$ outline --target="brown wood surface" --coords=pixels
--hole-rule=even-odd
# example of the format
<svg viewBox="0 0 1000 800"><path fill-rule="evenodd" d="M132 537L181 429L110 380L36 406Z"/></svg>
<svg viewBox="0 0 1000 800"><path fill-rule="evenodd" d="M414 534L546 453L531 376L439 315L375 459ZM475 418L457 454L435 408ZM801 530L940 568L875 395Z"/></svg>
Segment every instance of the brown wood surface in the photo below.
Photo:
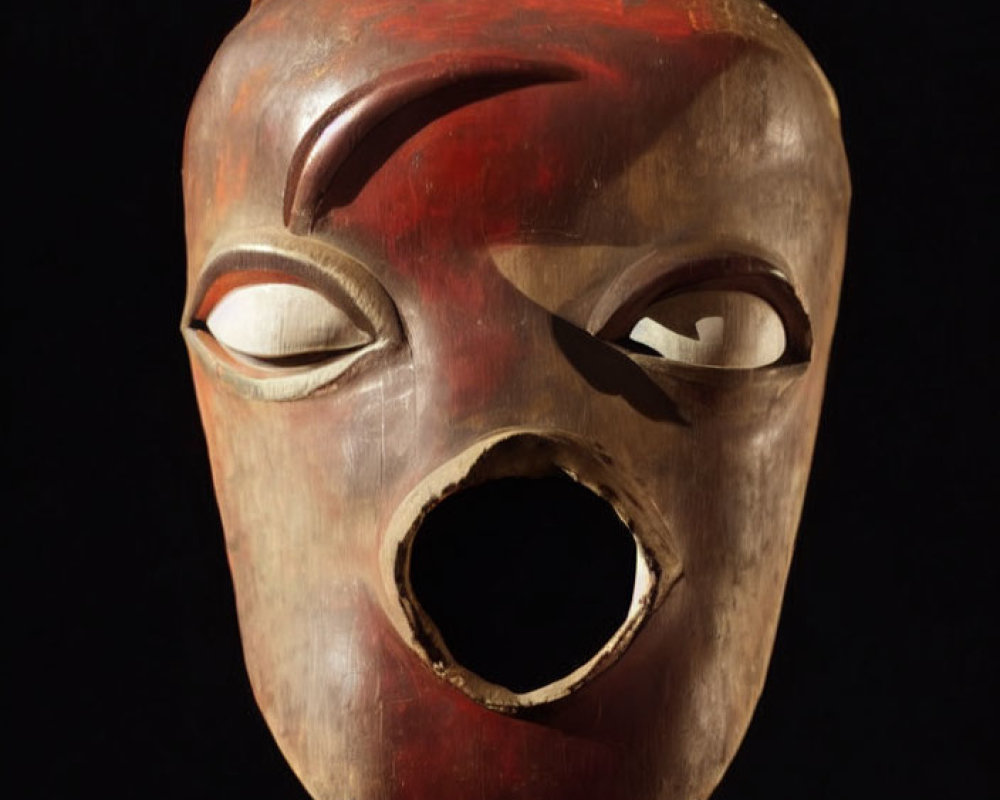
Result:
<svg viewBox="0 0 1000 800"><path fill-rule="evenodd" d="M836 310L845 242L849 186L834 96L801 43L764 5L754 2L448 2L260 0L222 46L199 92L187 129L184 170L190 291L184 321L234 580L246 661L259 705L289 762L317 800L691 799L708 797L740 742L763 684L808 474ZM654 581L616 637L576 681L530 697L479 680L439 646L407 583L409 548L424 513L458 485L545 469L563 470L609 501L628 525ZM306 286L325 298L360 330L350 346L298 363L241 353L212 336L211 311L236 287L268 283ZM763 299L784 328L784 353L771 363L742 365L684 363L628 346L622 339L653 306L683 318L721 292L738 318L741 293ZM750 312L732 329L753 337Z"/></svg>

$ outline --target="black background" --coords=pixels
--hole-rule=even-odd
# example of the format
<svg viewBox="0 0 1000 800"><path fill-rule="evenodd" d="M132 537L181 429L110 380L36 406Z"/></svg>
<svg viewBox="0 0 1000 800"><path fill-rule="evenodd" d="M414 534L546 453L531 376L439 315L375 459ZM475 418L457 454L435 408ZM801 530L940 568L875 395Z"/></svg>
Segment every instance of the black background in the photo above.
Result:
<svg viewBox="0 0 1000 800"><path fill-rule="evenodd" d="M25 6L5 15L4 49L7 212L3 239L5 427L9 493L4 526L6 707L8 786L11 798L304 798L256 712L244 672L221 533L178 325L183 293L184 249L179 175L181 139L187 107L216 46L244 11L245 0L143 3L96 0ZM995 271L996 189L995 60L997 16L991 4L776 0L773 4L810 46L840 95L855 195L844 291L815 463L771 672L755 721L716 798L984 798L996 796L996 562L989 551L998 529L986 496L996 492Z"/></svg>

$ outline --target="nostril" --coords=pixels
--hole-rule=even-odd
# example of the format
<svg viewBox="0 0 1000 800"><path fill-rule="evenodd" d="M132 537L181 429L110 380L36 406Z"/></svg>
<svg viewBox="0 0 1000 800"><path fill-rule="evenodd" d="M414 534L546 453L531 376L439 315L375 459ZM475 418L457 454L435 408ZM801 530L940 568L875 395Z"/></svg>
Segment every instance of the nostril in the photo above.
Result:
<svg viewBox="0 0 1000 800"><path fill-rule="evenodd" d="M457 663L484 679L518 693L530 692L563 678L595 656L627 621L636 586L637 545L631 532L608 502L561 472L545 477L504 477L457 491L430 510L414 536L409 565L409 584L416 599Z"/></svg>

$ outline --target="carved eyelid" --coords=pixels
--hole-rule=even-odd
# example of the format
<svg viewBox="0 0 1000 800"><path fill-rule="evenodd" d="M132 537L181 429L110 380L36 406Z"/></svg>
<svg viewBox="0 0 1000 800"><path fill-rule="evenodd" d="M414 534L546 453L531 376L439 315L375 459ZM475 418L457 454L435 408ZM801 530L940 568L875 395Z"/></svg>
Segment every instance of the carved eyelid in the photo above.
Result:
<svg viewBox="0 0 1000 800"><path fill-rule="evenodd" d="M305 244L294 252L269 245L243 245L224 250L212 259L199 280L186 316L185 333L198 355L212 367L213 372L242 393L256 399L279 400L298 399L330 385L369 354L397 344L402 339L396 307L376 279L362 265L345 254L328 248L306 250ZM279 301L271 308L278 316L297 306L320 315L313 323L291 320L290 345L306 345L283 354L279 345L256 352L241 351L239 344L263 341L246 323L229 329L237 333L229 342L215 336L208 319L241 292L249 293L241 299L245 311L263 310L266 315L269 300ZM280 328L283 321L264 319L259 327Z"/></svg>
<svg viewBox="0 0 1000 800"><path fill-rule="evenodd" d="M680 263L666 263L662 255L653 252L623 271L602 294L592 310L586 327L591 334L609 341L616 341L628 336L645 311L667 298L696 292L745 294L760 298L774 310L784 327L784 351L773 363L759 366L776 366L809 361L813 339L808 316L790 281L783 272L764 260L754 256L726 254L685 260Z"/></svg>

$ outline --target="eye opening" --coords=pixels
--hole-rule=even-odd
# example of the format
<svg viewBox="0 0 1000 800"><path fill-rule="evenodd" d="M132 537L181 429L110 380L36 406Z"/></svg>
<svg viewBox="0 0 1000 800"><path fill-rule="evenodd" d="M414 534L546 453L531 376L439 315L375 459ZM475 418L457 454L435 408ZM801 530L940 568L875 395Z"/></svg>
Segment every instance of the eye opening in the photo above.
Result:
<svg viewBox="0 0 1000 800"><path fill-rule="evenodd" d="M254 366L284 369L310 365L340 356L371 343L374 336L366 319L357 325L342 308L319 292L296 282L253 280L229 289L198 322L200 326L236 359Z"/></svg>
<svg viewBox="0 0 1000 800"><path fill-rule="evenodd" d="M228 250L213 259L200 278L185 316L184 334L192 348L213 373L245 395L256 399L279 400L297 399L313 393L354 372L369 355L400 343L402 336L395 306L375 278L360 264L339 251L300 253L283 252L270 245L250 245Z"/></svg>
<svg viewBox="0 0 1000 800"><path fill-rule="evenodd" d="M595 308L588 327L594 335L627 351L645 366L654 368L662 364L676 364L686 368L743 372L808 363L812 346L811 327L806 313L789 280L773 266L758 258L728 255L691 261L672 268L653 258L636 266L635 275L624 274L624 279L611 287ZM694 349L681 347L660 352L649 346L650 338L633 334L653 310L673 307L681 310L689 329L679 337L691 336L690 343L697 344L700 333L717 323L720 333L725 319L706 319L696 320L685 306L704 307L709 304L735 304L752 309L761 326L753 333L763 341L751 341L744 332L745 343L769 356L762 358L745 358L741 364L712 363L701 358ZM775 327L778 323L783 331L783 345L775 352ZM769 313L775 320L767 326L763 322ZM701 322L712 323L704 329Z"/></svg>

